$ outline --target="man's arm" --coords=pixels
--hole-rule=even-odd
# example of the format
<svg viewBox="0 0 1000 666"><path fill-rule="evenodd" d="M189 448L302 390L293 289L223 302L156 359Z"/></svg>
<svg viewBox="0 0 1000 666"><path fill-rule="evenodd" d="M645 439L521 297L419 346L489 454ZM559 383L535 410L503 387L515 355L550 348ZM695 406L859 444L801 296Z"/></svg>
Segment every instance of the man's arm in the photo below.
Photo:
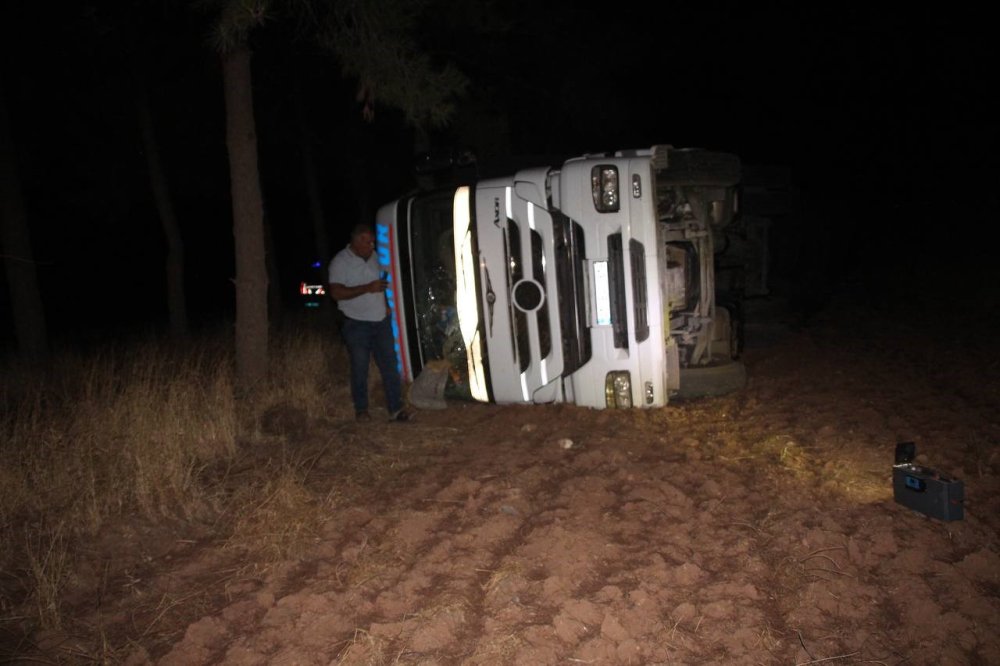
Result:
<svg viewBox="0 0 1000 666"><path fill-rule="evenodd" d="M387 282L384 280L378 279L369 283L350 287L337 283L330 283L328 291L333 300L337 301L348 300L369 293L375 293L386 290Z"/></svg>

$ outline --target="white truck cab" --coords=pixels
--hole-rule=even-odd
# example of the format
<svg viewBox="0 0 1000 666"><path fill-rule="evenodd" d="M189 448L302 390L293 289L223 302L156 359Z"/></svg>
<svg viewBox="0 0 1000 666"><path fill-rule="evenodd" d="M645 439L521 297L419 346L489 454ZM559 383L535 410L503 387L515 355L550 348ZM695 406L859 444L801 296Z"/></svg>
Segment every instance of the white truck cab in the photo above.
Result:
<svg viewBox="0 0 1000 666"><path fill-rule="evenodd" d="M685 370L731 362L732 348L727 348L728 318L714 302L713 232L733 219L740 160L729 154L656 146L650 149L580 156L559 165L522 170L509 177L490 179L402 198L379 209L376 222L379 259L390 278L389 299L402 374L410 382L426 371L447 373L447 382L438 382L447 395L501 403L544 403L565 401L596 408L657 407L682 390Z"/></svg>

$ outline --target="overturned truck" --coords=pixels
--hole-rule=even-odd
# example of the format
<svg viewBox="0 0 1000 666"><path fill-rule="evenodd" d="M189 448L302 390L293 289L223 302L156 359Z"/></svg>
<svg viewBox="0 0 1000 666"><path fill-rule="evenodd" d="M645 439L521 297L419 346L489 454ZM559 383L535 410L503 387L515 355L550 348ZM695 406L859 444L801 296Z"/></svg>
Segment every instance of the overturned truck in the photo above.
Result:
<svg viewBox="0 0 1000 666"><path fill-rule="evenodd" d="M390 284L387 292L401 373L412 385L411 400L418 407L441 407L447 397L502 403L570 402L594 408L659 407L674 397L727 392L742 387L747 378L739 357L738 307L716 301L714 256L718 238L736 217L741 166L736 155L662 145L646 149L582 155L559 164L521 170L509 177L485 179L405 197L380 207L376 219L377 252Z"/></svg>

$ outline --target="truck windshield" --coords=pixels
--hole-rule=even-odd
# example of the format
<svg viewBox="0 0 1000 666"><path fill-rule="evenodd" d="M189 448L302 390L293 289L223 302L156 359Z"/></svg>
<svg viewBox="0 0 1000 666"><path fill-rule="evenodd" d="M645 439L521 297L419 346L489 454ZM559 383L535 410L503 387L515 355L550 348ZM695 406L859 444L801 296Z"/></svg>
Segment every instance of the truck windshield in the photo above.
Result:
<svg viewBox="0 0 1000 666"><path fill-rule="evenodd" d="M408 238L413 294L413 305L422 365L435 361L446 361L450 368L446 393L449 397L472 399L468 378L469 370L456 305L456 276L453 219L453 193L446 191L418 196L412 200L409 217Z"/></svg>

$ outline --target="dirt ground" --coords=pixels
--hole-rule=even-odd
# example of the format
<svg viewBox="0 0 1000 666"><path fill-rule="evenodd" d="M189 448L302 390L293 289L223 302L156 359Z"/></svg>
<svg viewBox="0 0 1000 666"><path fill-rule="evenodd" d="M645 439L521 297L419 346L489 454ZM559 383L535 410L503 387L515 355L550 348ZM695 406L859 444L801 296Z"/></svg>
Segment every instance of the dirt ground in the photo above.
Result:
<svg viewBox="0 0 1000 666"><path fill-rule="evenodd" d="M188 665L325 664L998 664L1000 652L1000 455L1000 366L973 341L945 346L932 332L897 323L858 328L854 314L833 306L802 329L778 312L759 311L748 327L748 388L734 395L676 403L659 410L597 411L562 405L521 407L455 403L441 411L421 411L413 423L356 425L339 406L325 420L287 425L284 446L307 462L310 487L331 509L299 554L264 568L240 563L210 535L177 541L109 588L117 597L81 604L76 627L93 627L94 635L38 635L35 642L54 660L93 652L95 640L129 636L113 653L130 664ZM894 502L891 482L894 447L899 441L914 441L923 464L965 481L965 519L943 523Z"/></svg>

